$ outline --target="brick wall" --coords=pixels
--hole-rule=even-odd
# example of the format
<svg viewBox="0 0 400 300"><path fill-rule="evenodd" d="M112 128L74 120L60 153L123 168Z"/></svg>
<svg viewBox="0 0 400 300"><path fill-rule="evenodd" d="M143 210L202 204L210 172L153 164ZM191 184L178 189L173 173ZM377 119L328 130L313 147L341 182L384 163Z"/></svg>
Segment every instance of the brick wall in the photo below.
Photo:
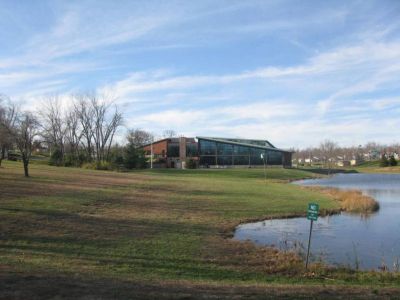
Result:
<svg viewBox="0 0 400 300"><path fill-rule="evenodd" d="M168 140L161 140L163 141L155 142L153 145L153 154L156 155L166 157L167 153L167 150ZM151 153L151 145L148 145L143 148L146 153L146 155L150 155Z"/></svg>

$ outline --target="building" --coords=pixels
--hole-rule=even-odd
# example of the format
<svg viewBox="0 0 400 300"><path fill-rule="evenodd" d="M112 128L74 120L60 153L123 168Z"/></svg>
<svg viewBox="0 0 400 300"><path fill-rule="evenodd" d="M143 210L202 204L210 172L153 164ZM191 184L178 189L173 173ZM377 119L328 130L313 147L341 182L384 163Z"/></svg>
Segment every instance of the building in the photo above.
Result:
<svg viewBox="0 0 400 300"><path fill-rule="evenodd" d="M197 159L198 154L197 151L197 143L194 138L178 137L180 138L166 138L147 145L143 146L143 150L145 151L145 155L150 158L152 157L154 167L185 168L185 163L187 158L192 158Z"/></svg>
<svg viewBox="0 0 400 300"><path fill-rule="evenodd" d="M352 161L346 160L345 160L341 159L343 160L338 160L336 163L337 166L340 167L350 167L352 165Z"/></svg>
<svg viewBox="0 0 400 300"><path fill-rule="evenodd" d="M144 146L145 155L152 161L153 167L182 168L186 168L186 162L188 158L195 160L199 167L214 168L237 167L253 167L267 165L273 165L287 167L291 167L292 156L292 152L279 149L266 140L242 139L203 137L189 138L182 137L178 138L166 138Z"/></svg>
<svg viewBox="0 0 400 300"><path fill-rule="evenodd" d="M250 167L266 165L280 165L286 167L291 167L292 156L292 152L279 149L274 146L267 140L240 139L205 137L197 137L198 143L198 153L200 166L207 167L227 167L242 166Z"/></svg>

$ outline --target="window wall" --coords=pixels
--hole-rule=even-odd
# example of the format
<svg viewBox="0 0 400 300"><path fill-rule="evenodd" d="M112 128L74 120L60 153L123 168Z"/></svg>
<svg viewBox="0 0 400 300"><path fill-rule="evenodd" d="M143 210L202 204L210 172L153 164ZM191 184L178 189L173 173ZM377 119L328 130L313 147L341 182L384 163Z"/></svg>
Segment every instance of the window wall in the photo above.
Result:
<svg viewBox="0 0 400 300"><path fill-rule="evenodd" d="M199 154L202 155L216 155L217 148L216 146L216 142L209 141L205 140L199 140L199 144L198 142L199 148Z"/></svg>
<svg viewBox="0 0 400 300"><path fill-rule="evenodd" d="M273 151L265 149L232 144L199 139L198 148L199 146L200 165L218 165L222 166L239 165L247 166L258 165L263 165L265 158L268 165L282 165L282 152L278 151ZM264 159L260 157L262 153Z"/></svg>
<svg viewBox="0 0 400 300"><path fill-rule="evenodd" d="M283 162L282 152L274 151L268 151L268 164L271 165L281 165Z"/></svg>
<svg viewBox="0 0 400 300"><path fill-rule="evenodd" d="M179 143L168 143L167 150L167 156L170 157L179 157Z"/></svg>
<svg viewBox="0 0 400 300"><path fill-rule="evenodd" d="M186 156L189 157L194 157L198 156L198 152L197 145L196 143L187 143L186 146Z"/></svg>

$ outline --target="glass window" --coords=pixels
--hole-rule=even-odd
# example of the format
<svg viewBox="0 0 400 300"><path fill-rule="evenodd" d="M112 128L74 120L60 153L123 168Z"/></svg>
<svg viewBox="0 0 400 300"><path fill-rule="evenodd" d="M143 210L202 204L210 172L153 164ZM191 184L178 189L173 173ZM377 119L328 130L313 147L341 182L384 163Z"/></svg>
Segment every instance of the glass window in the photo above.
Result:
<svg viewBox="0 0 400 300"><path fill-rule="evenodd" d="M216 165L216 157L214 156L201 156L200 159L200 164L203 165Z"/></svg>
<svg viewBox="0 0 400 300"><path fill-rule="evenodd" d="M234 148L234 154L237 155L248 155L249 153L249 149L248 147L235 145Z"/></svg>
<svg viewBox="0 0 400 300"><path fill-rule="evenodd" d="M189 157L194 157L198 155L197 146L197 144L193 143L188 143L190 144L186 144L186 156Z"/></svg>
<svg viewBox="0 0 400 300"><path fill-rule="evenodd" d="M170 157L179 157L179 144L177 143L168 143L167 152L167 156Z"/></svg>
<svg viewBox="0 0 400 300"><path fill-rule="evenodd" d="M218 165L224 166L225 165L232 165L232 156L218 156L217 159Z"/></svg>
<svg viewBox="0 0 400 300"><path fill-rule="evenodd" d="M251 165L263 165L264 163L263 158L262 160L260 156L251 156L250 161Z"/></svg>
<svg viewBox="0 0 400 300"><path fill-rule="evenodd" d="M263 149L255 148L251 148L251 154L252 156L256 156L260 157L262 155L260 154L265 154L265 150Z"/></svg>
<svg viewBox="0 0 400 300"><path fill-rule="evenodd" d="M232 155L233 151L233 145L229 144L219 143L217 143L217 151L218 155Z"/></svg>
<svg viewBox="0 0 400 300"><path fill-rule="evenodd" d="M200 155L215 155L216 153L216 143L214 142L203 140L199 140L199 149Z"/></svg>
<svg viewBox="0 0 400 300"><path fill-rule="evenodd" d="M234 156L234 165L244 165L248 166L249 164L249 157L247 156Z"/></svg>
<svg viewBox="0 0 400 300"><path fill-rule="evenodd" d="M282 163L282 154L281 152L273 151L268 151L268 164L271 165L281 165Z"/></svg>

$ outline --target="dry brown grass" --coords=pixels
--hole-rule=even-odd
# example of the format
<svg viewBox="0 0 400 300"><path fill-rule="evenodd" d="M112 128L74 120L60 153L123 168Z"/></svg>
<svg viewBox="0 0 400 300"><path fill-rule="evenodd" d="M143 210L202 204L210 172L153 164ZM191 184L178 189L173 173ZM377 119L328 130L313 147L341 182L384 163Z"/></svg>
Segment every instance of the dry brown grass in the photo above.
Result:
<svg viewBox="0 0 400 300"><path fill-rule="evenodd" d="M354 212L362 212L367 213L377 211L379 208L379 203L374 199L361 193L360 191L341 191L340 194L341 206L345 211Z"/></svg>
<svg viewBox="0 0 400 300"><path fill-rule="evenodd" d="M342 210L347 212L362 213L371 213L379 210L379 204L376 200L369 196L365 195L360 191L356 190L341 190L334 188L330 188L312 187L311 189L320 191L322 193L334 199L339 202Z"/></svg>

